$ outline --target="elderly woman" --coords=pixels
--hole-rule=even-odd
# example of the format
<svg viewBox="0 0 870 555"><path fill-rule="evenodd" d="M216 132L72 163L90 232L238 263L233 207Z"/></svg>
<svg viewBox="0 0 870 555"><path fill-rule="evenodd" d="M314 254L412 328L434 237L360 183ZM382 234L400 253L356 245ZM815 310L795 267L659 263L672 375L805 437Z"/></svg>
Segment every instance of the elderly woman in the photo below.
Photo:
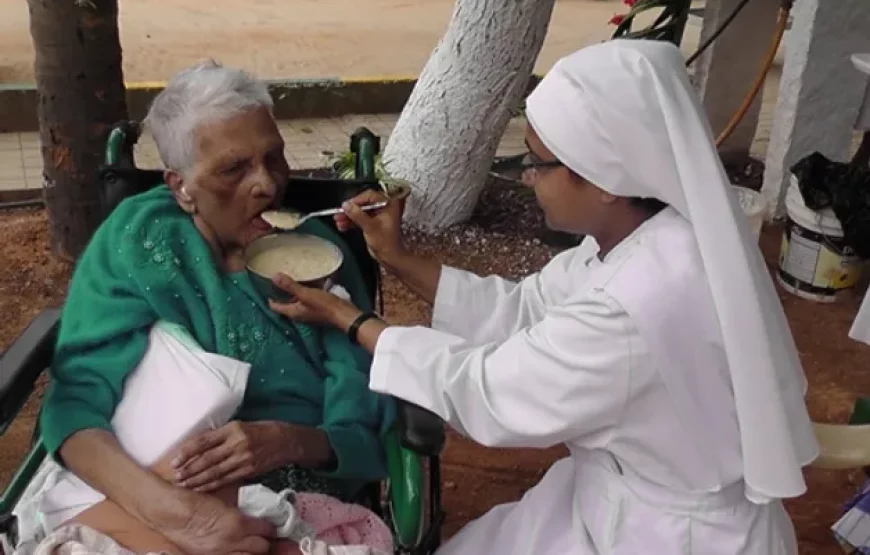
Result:
<svg viewBox="0 0 870 555"><path fill-rule="evenodd" d="M146 540L135 552L171 545L170 551L191 554L266 553L274 526L258 519L245 517L236 508L207 493L231 484L258 482L277 490L318 492L346 500L356 499L363 485L386 476L379 435L391 421L382 397L366 388L370 356L337 331L293 323L272 313L247 277L242 252L247 243L271 231L260 215L280 201L289 173L282 139L271 111L272 102L265 85L244 73L209 62L178 73L155 99L146 121L166 168L165 185L122 202L98 230L76 267L64 308L51 377L40 420L42 436L49 453L108 500L79 515L79 519L100 529L100 509L122 510L126 526L138 525ZM167 473L173 484L138 464L119 446L110 424L126 378L145 355L152 326L159 320L180 326L206 351L250 364L250 372L236 421L183 443ZM347 251L338 281L348 290L356 306L370 308L359 270ZM309 222L304 231L344 243L321 223Z"/></svg>
<svg viewBox="0 0 870 555"><path fill-rule="evenodd" d="M520 502L497 507L444 544L439 554L712 555L796 555L794 531L780 500L806 491L801 469L815 458L818 450L803 398L806 383L791 335L767 269L721 165L701 106L690 84L678 49L666 43L618 40L583 49L558 62L527 100L529 154L525 173L551 228L586 235L585 243L558 256L540 272L517 284L497 277L482 278L408 253L401 242L398 207L371 217L350 204L346 214L363 230L370 248L386 268L434 306L432 328L391 326L339 299L280 279L299 302L272 307L293 318L323 321L352 332L374 356L370 386L430 409L471 439L490 446L542 448L564 443L570 450Z"/></svg>

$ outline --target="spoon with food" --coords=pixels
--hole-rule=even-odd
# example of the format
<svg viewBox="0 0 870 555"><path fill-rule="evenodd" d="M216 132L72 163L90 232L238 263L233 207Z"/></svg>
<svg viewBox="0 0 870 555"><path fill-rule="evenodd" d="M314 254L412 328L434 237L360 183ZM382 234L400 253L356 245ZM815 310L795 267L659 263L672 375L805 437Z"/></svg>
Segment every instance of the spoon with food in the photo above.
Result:
<svg viewBox="0 0 870 555"><path fill-rule="evenodd" d="M338 214L343 212L343 208L331 208L304 214L298 212L286 210L275 210L263 212L261 216L264 221L274 228L287 231L292 230L297 228L310 219L317 217L329 216ZM359 207L361 210L368 211L384 208L388 203L384 201Z"/></svg>

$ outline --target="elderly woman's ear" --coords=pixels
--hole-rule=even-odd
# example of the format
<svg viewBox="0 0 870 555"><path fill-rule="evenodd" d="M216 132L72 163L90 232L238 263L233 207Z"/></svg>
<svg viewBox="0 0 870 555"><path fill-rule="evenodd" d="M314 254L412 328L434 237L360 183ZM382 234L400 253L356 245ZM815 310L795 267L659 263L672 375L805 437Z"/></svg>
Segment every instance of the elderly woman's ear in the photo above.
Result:
<svg viewBox="0 0 870 555"><path fill-rule="evenodd" d="M196 213L196 207L193 199L187 187L181 174L171 170L167 170L164 175L165 182L173 193L176 200L180 207L187 213L192 214Z"/></svg>

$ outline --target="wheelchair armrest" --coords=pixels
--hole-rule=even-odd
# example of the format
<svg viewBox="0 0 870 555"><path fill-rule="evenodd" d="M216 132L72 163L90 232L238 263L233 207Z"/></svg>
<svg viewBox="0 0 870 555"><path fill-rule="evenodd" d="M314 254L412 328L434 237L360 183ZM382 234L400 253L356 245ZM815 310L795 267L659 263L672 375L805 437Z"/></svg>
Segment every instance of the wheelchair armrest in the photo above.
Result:
<svg viewBox="0 0 870 555"><path fill-rule="evenodd" d="M431 457L439 455L443 449L445 441L445 434L444 423L437 415L416 405L397 399L397 427L400 441L402 446L421 455Z"/></svg>
<svg viewBox="0 0 870 555"><path fill-rule="evenodd" d="M38 314L0 357L0 436L6 430L28 398L38 377L51 363L60 315L60 308L47 308Z"/></svg>

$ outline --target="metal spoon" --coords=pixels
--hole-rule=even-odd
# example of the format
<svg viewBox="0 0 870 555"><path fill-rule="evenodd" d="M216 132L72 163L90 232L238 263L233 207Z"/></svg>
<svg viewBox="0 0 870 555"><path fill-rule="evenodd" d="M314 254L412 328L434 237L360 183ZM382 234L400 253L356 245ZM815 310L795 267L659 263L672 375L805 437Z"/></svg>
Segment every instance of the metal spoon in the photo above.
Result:
<svg viewBox="0 0 870 555"><path fill-rule="evenodd" d="M321 210L309 213L304 215L298 212L280 210L264 212L261 216L266 222L274 228L284 230L290 230L295 229L311 218L335 215L344 212L341 207ZM369 211L383 208L387 205L387 201L383 201L359 207L364 211Z"/></svg>

